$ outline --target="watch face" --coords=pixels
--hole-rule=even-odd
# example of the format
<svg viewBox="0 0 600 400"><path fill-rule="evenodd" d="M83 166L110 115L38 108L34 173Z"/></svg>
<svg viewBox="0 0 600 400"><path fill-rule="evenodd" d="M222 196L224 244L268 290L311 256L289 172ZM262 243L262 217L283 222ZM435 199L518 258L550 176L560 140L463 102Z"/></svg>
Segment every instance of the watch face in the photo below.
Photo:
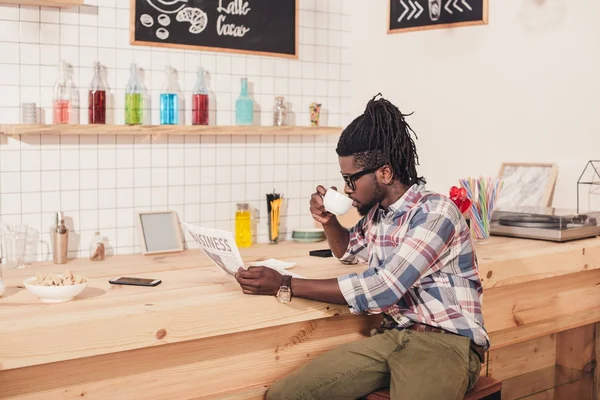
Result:
<svg viewBox="0 0 600 400"><path fill-rule="evenodd" d="M291 291L289 288L285 287L281 287L278 292L277 295L278 300L283 303L287 303L291 301Z"/></svg>

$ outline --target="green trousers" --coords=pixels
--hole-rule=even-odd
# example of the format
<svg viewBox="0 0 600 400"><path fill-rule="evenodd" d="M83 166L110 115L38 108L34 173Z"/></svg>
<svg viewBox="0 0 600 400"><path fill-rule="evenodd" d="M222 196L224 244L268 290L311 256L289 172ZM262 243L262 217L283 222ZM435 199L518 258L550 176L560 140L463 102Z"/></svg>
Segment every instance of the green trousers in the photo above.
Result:
<svg viewBox="0 0 600 400"><path fill-rule="evenodd" d="M473 386L481 371L481 363L476 353L469 348L470 339L457 335L392 329L371 337L337 347L322 355L272 385L266 396L267 400L336 400L357 399L381 388L390 387L391 400L462 400L467 390Z"/></svg>

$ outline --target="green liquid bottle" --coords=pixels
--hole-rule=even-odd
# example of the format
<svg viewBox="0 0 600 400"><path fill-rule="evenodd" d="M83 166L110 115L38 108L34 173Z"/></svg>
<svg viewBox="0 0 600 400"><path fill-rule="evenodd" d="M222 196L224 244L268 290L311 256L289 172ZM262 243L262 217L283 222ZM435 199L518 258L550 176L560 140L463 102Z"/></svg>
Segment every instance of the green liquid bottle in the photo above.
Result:
<svg viewBox="0 0 600 400"><path fill-rule="evenodd" d="M125 124L130 125L141 125L143 121L143 90L139 78L136 64L133 62L130 66L130 78L126 88L125 101Z"/></svg>
<svg viewBox="0 0 600 400"><path fill-rule="evenodd" d="M126 103L125 106L125 123L128 125L138 125L142 124L143 120L143 102L142 95L138 93L126 93L125 98Z"/></svg>

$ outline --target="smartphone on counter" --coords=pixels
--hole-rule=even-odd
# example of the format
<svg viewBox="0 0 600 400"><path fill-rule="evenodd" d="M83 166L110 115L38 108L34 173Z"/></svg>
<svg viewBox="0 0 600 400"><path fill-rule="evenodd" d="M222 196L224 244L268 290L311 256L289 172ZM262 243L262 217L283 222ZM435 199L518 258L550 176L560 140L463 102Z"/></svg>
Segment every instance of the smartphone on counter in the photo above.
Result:
<svg viewBox="0 0 600 400"><path fill-rule="evenodd" d="M329 257L333 257L332 251L329 249L324 249L320 250L313 250L309 251L309 255L311 256L327 258Z"/></svg>
<svg viewBox="0 0 600 400"><path fill-rule="evenodd" d="M114 284L123 285L144 286L148 286L152 287L156 286L161 283L160 279L141 278L127 277L120 277L109 280L109 283Z"/></svg>

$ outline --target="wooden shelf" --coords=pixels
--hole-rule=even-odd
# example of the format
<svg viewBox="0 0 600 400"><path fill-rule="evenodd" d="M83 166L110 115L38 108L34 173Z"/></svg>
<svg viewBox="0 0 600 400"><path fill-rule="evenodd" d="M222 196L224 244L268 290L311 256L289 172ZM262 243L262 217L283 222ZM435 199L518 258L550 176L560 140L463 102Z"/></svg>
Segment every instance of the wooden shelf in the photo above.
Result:
<svg viewBox="0 0 600 400"><path fill-rule="evenodd" d="M166 125L138 125L134 126L120 125L37 125L16 124L12 125L0 125L0 135L12 136L25 135L276 135L340 135L342 127L311 127L289 126L278 127L274 126L200 126Z"/></svg>
<svg viewBox="0 0 600 400"><path fill-rule="evenodd" d="M22 5L33 6L59 7L74 7L84 5L84 0L0 0L0 4Z"/></svg>

